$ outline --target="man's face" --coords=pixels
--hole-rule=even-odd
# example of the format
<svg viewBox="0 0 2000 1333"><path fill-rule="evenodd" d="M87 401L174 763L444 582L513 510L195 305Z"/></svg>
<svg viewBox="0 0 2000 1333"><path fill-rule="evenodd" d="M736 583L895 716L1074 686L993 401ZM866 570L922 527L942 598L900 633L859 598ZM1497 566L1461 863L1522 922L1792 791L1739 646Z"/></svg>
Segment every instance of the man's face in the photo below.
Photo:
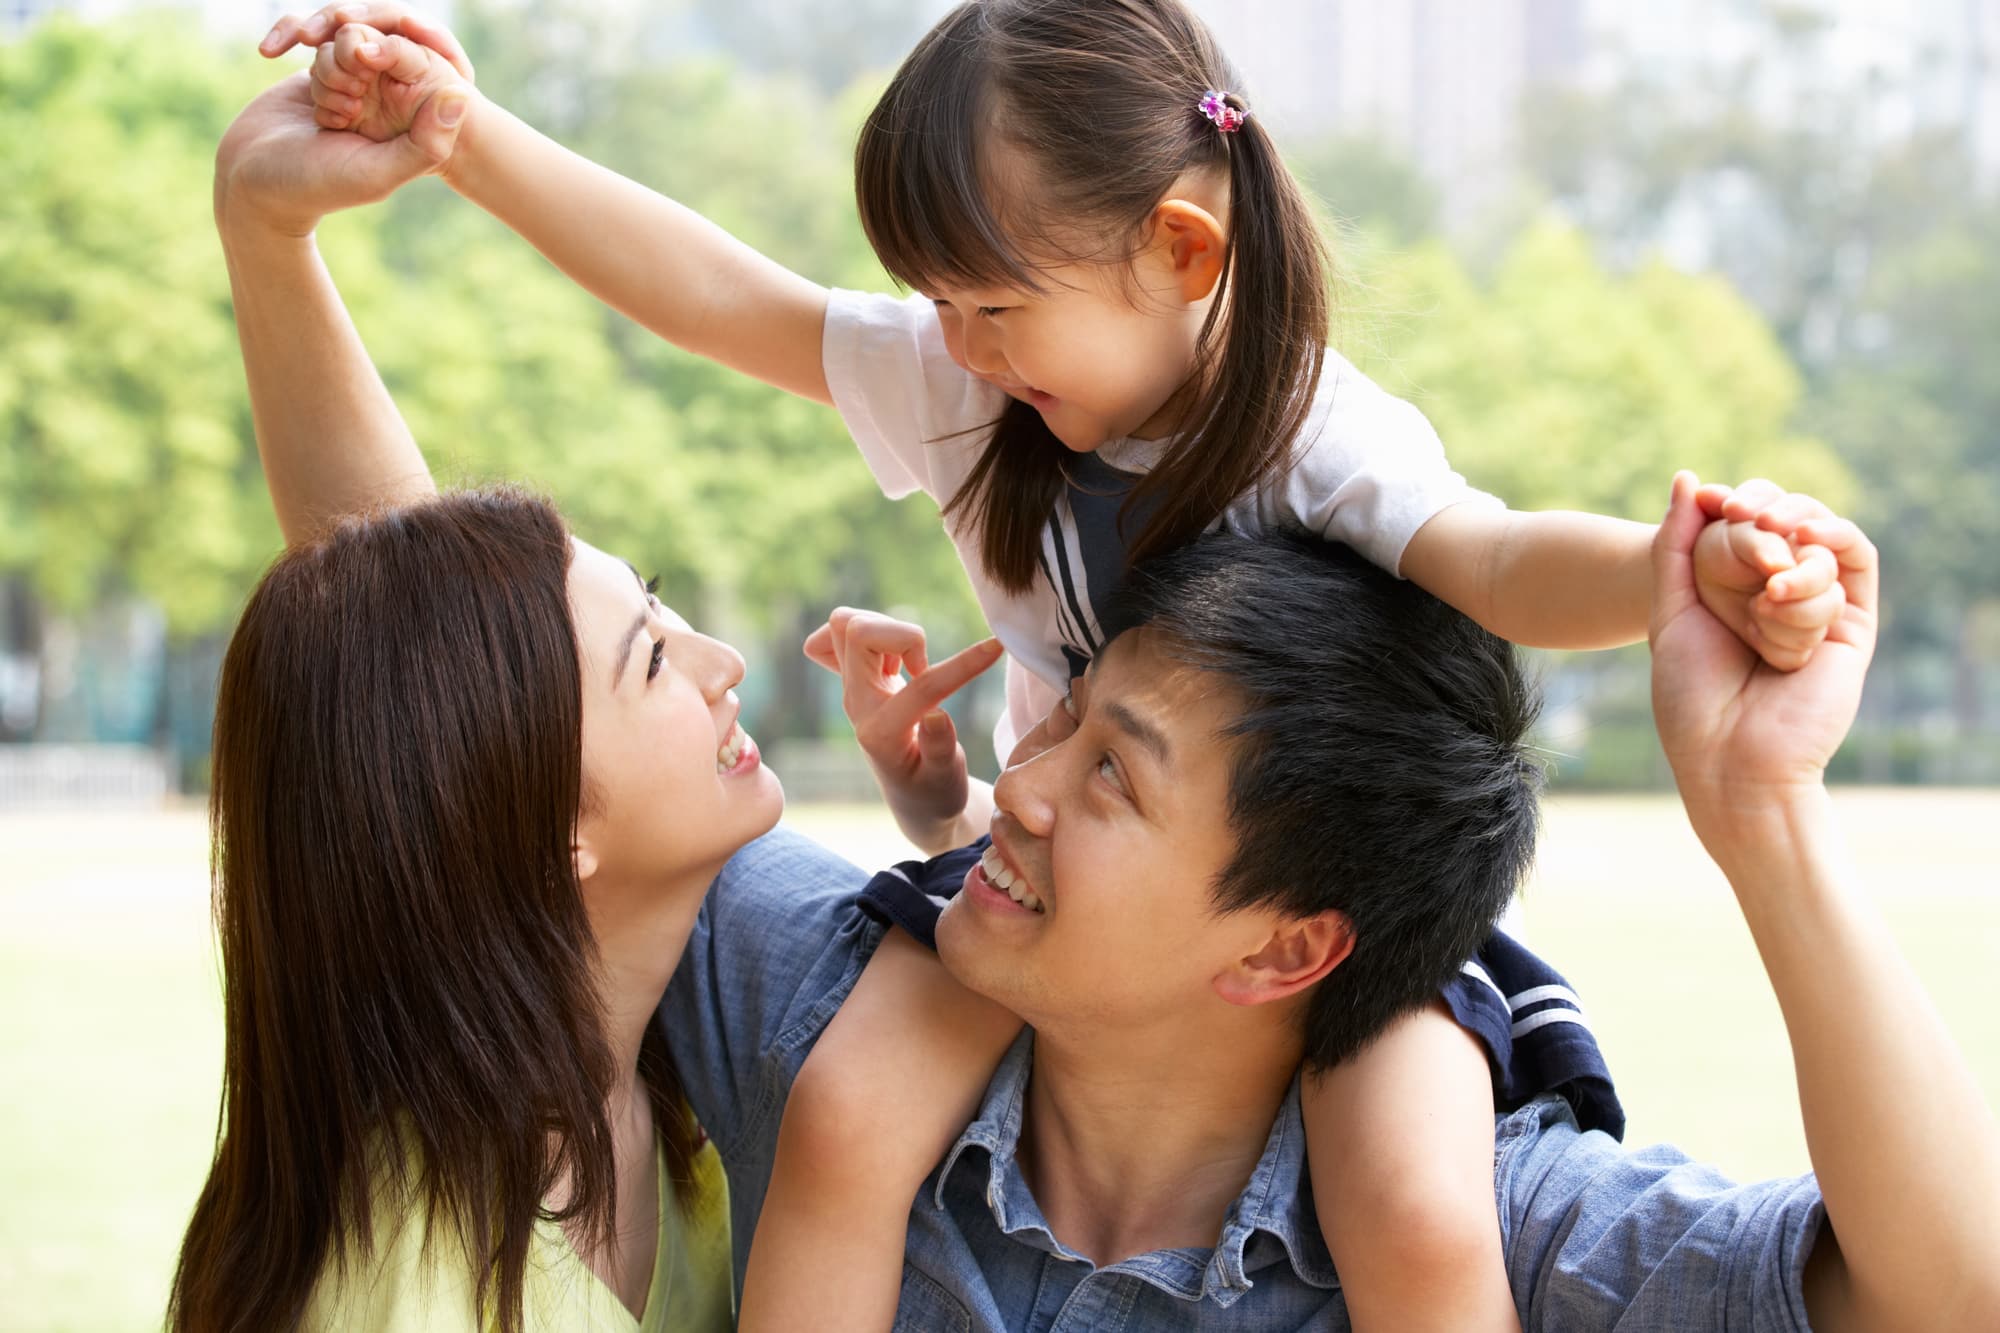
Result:
<svg viewBox="0 0 2000 1333"><path fill-rule="evenodd" d="M1217 914L1211 887L1236 850L1226 815L1231 743L1223 733L1236 716L1238 702L1217 677L1170 662L1143 629L1118 638L1074 687L1068 709L1061 707L1015 751L1016 762L995 783L994 849L946 909L936 930L940 957L959 980L1045 1030L1079 1021L1106 1033L1180 1030L1196 1008L1223 1004L1213 980L1269 938L1272 915L1256 910Z"/></svg>

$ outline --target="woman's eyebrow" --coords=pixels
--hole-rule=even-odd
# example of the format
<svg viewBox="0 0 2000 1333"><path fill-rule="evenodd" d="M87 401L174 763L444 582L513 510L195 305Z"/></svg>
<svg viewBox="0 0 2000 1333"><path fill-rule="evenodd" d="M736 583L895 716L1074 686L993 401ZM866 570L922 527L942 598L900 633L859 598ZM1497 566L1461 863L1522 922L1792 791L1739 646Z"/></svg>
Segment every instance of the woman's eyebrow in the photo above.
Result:
<svg viewBox="0 0 2000 1333"><path fill-rule="evenodd" d="M620 683L625 666L629 659L634 642L644 628L650 612L651 592L645 579L629 561L623 561L648 599L648 605L643 608L620 640L614 659L611 687L615 691Z"/></svg>
<svg viewBox="0 0 2000 1333"><path fill-rule="evenodd" d="M619 685L626 663L630 660L632 646L645 627L649 616L649 609L641 611L621 638L614 662L614 667L611 680L611 687L615 691Z"/></svg>

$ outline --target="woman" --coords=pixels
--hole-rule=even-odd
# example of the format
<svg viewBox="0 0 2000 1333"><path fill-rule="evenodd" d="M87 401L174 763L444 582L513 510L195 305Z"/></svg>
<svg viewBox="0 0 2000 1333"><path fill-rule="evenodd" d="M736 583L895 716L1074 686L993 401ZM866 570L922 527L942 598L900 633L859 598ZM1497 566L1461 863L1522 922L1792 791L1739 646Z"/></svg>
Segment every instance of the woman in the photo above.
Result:
<svg viewBox="0 0 2000 1333"><path fill-rule="evenodd" d="M223 1115L215 1161L185 1238L169 1311L175 1329L489 1327L714 1329L730 1320L727 1219L720 1168L689 1117L653 1016L710 882L730 854L777 822L783 795L736 721L741 658L662 607L626 564L571 537L546 503L506 489L437 497L420 454L363 355L310 241L320 214L378 198L423 169L413 150L317 132L299 75L251 103L219 152L216 198L261 448L288 548L253 595L225 659L218 704L212 813L227 1030ZM348 421L361 448L322 449L326 421ZM419 144L450 134L432 105Z"/></svg>

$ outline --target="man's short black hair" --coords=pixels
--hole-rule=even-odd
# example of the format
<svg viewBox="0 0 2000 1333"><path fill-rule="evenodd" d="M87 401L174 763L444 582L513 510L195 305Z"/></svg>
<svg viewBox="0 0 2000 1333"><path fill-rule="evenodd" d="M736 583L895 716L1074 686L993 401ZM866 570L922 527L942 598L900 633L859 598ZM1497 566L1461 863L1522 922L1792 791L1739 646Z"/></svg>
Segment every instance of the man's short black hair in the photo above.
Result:
<svg viewBox="0 0 2000 1333"><path fill-rule="evenodd" d="M1214 887L1222 911L1264 904L1300 917L1337 909L1356 934L1352 952L1313 992L1306 1015L1306 1063L1324 1069L1360 1050L1396 1018L1425 1004L1479 947L1531 864L1537 829L1541 767L1525 744L1539 704L1509 645L1435 598L1334 543L1296 534L1269 533L1253 538L1219 532L1138 567L1121 593L1121 623L1154 633L1170 658L1226 679L1242 710L1234 724L1228 813L1238 848Z"/></svg>

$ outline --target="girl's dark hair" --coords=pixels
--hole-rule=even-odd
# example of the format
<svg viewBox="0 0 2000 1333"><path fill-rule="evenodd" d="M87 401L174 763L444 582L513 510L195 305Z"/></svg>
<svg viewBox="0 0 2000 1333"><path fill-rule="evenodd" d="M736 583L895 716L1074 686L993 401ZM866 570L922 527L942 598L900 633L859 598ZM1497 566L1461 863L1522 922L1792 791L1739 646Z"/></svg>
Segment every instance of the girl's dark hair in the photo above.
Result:
<svg viewBox="0 0 2000 1333"><path fill-rule="evenodd" d="M1198 342L1178 439L1126 501L1128 514L1158 505L1132 546L1134 561L1201 533L1236 497L1288 467L1323 365L1329 312L1324 244L1307 200L1256 117L1226 135L1197 109L1206 90L1240 90L1241 84L1205 27L1179 0L970 0L948 14L906 59L862 128L856 155L857 194L863 227L884 267L911 288L1005 286L1038 291L1037 262L1130 262L1157 206L1189 170L1226 170L1230 187L1229 257L1221 287ZM1061 491L1065 449L1030 405L1009 402L982 457L944 512L978 526L986 571L1004 588L1021 593L1033 584L1041 532ZM1004 147L1022 157L1027 179L1001 181L993 150Z"/></svg>
<svg viewBox="0 0 2000 1333"><path fill-rule="evenodd" d="M605 1099L615 1077L597 987L596 948L572 860L573 831L583 793L580 666L566 583L572 548L563 522L544 500L502 489L462 493L348 522L322 541L284 553L252 594L223 661L215 726L211 810L215 912L224 977L225 1069L216 1154L183 1242L168 1308L173 1330L272 1330L296 1327L322 1271L368 1255L380 1209L394 1209L474 1267L481 1325L518 1330L530 1236L538 1217L577 1223L590 1245L610 1236L616 1179ZM695 1133L656 1028L640 1061L671 1169L687 1180ZM551 1212L542 1201L560 1180L567 1204Z"/></svg>

